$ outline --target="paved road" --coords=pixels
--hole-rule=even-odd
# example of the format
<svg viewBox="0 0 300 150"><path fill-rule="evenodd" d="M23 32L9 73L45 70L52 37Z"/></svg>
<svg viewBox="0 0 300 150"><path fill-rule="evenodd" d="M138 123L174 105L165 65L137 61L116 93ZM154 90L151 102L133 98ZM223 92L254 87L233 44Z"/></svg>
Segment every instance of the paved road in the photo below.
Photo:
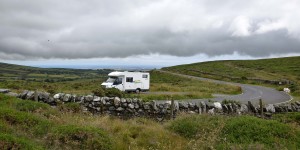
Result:
<svg viewBox="0 0 300 150"><path fill-rule="evenodd" d="M258 103L259 99L261 98L265 104L272 104L284 102L291 100L292 97L286 93L281 91L278 91L272 88L265 87L254 85L235 83L229 82L199 77L192 76L175 73L159 70L162 72L164 72L176 75L182 76L199 80L212 82L220 84L226 84L240 86L242 89L242 94L236 95L215 95L214 94L215 98L211 98L211 100L218 101L223 101L224 99L240 101L242 103L248 103L246 102L251 101L254 103ZM193 101L193 102L201 100L206 100L204 99L195 99L191 100L186 100L189 101Z"/></svg>

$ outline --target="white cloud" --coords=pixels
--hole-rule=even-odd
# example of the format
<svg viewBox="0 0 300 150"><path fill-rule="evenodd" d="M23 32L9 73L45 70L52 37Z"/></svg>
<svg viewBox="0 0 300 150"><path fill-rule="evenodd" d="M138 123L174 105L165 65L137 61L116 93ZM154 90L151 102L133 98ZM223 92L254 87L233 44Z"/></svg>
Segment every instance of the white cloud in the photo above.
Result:
<svg viewBox="0 0 300 150"><path fill-rule="evenodd" d="M250 19L244 16L239 16L235 18L231 24L229 29L232 33L232 36L236 36L237 37L242 36L240 37L246 36L250 36L251 34L251 30L250 32L251 26Z"/></svg>

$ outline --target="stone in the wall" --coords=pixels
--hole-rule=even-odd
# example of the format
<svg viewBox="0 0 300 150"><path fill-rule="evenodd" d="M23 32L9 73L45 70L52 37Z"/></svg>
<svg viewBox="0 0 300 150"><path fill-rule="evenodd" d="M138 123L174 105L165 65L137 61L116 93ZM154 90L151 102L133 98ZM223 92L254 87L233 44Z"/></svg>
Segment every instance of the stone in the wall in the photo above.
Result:
<svg viewBox="0 0 300 150"><path fill-rule="evenodd" d="M258 111L257 110L249 100L248 103L248 109L250 112L257 113Z"/></svg>
<svg viewBox="0 0 300 150"><path fill-rule="evenodd" d="M241 104L240 112L243 113L248 113L249 112L248 107L246 104Z"/></svg>
<svg viewBox="0 0 300 150"><path fill-rule="evenodd" d="M226 104L222 104L222 108L224 113L229 113L229 112L228 108Z"/></svg>
<svg viewBox="0 0 300 150"><path fill-rule="evenodd" d="M268 104L266 107L266 111L271 113L275 113L276 112L275 108L273 104Z"/></svg>
<svg viewBox="0 0 300 150"><path fill-rule="evenodd" d="M71 95L69 94L65 94L62 100L64 102L69 102L70 100Z"/></svg>
<svg viewBox="0 0 300 150"><path fill-rule="evenodd" d="M202 113L206 113L207 111L206 105L204 101L199 102L201 103Z"/></svg>
<svg viewBox="0 0 300 150"><path fill-rule="evenodd" d="M34 100L34 96L35 92L33 91L28 91L25 97L25 99L30 100Z"/></svg>
<svg viewBox="0 0 300 150"><path fill-rule="evenodd" d="M0 89L0 93L9 93L11 91L8 89Z"/></svg>
<svg viewBox="0 0 300 150"><path fill-rule="evenodd" d="M134 109L134 104L130 103L129 105L128 103L128 108L133 109Z"/></svg>
<svg viewBox="0 0 300 150"><path fill-rule="evenodd" d="M21 100L22 99L26 99L26 96L29 91L28 90L24 90L20 95Z"/></svg>
<svg viewBox="0 0 300 150"><path fill-rule="evenodd" d="M9 92L4 94L6 95L14 97L19 97L19 94L13 92Z"/></svg>
<svg viewBox="0 0 300 150"><path fill-rule="evenodd" d="M214 115L215 113L215 108L212 108L208 110L208 114Z"/></svg>
<svg viewBox="0 0 300 150"><path fill-rule="evenodd" d="M121 100L119 97L115 97L114 100L114 105L117 106L115 107L120 106Z"/></svg>

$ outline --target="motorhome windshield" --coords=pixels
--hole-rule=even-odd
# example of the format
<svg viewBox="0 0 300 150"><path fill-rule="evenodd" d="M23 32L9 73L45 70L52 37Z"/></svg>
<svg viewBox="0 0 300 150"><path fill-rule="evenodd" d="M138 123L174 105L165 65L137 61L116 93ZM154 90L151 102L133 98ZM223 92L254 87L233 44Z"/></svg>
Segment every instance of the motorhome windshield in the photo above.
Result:
<svg viewBox="0 0 300 150"><path fill-rule="evenodd" d="M112 83L119 77L109 77L106 82Z"/></svg>

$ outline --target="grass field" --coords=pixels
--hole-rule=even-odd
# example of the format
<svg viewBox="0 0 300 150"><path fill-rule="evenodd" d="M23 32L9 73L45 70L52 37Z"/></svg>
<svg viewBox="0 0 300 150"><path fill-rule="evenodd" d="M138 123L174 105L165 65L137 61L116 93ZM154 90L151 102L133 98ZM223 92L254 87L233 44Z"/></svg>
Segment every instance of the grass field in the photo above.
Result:
<svg viewBox="0 0 300 150"><path fill-rule="evenodd" d="M101 83L107 79L107 74L113 70L91 70L69 69L51 69L29 67L16 65L4 64L0 64L0 81L0 88L7 88L19 93L24 90L34 90L45 91L53 94L61 92L82 95L90 94L96 89L100 89ZM158 94L143 94L139 95L133 94L124 94L125 97L136 97L138 96L142 98L146 101L151 100L161 100L170 99L172 95L174 99L209 98L213 96L211 95L215 93L226 94L238 94L242 91L238 86L223 85L190 79L157 71L150 71L151 79L150 92L162 92ZM167 94L163 92L169 92Z"/></svg>
<svg viewBox="0 0 300 150"><path fill-rule="evenodd" d="M148 149L214 149L300 149L300 122L299 124L300 113L279 114L274 116L272 120L265 120L250 116L221 116L199 115L188 115L182 114L174 120L161 123L145 118L138 118L126 120L121 120L117 118L106 116L94 116L90 114L81 112L73 105L60 105L55 109L46 104L37 102L17 99L0 94L0 149L117 149L129 149L133 150Z"/></svg>
<svg viewBox="0 0 300 150"><path fill-rule="evenodd" d="M300 61L300 57L287 57L285 58L264 59L258 60L236 60L218 61L197 63L170 67L163 68L163 70L196 76L198 76L216 79L243 83L258 84L274 87L278 89L283 89L283 87L290 87L294 96L300 96L300 66L299 68ZM288 80L293 82L295 84L289 85L277 85L262 83L251 79L275 80L280 81Z"/></svg>

